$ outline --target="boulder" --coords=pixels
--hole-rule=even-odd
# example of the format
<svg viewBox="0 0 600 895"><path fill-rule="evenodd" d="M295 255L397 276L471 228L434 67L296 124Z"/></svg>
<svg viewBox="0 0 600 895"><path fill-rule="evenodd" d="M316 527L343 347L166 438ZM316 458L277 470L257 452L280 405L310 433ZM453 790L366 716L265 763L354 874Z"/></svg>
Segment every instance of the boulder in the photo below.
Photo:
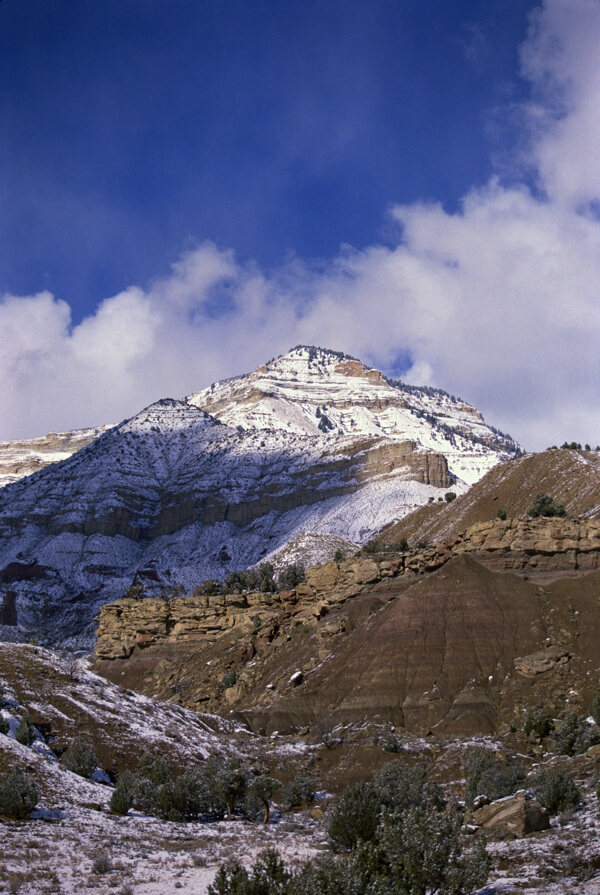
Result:
<svg viewBox="0 0 600 895"><path fill-rule="evenodd" d="M520 837L550 828L549 816L546 810L541 806L522 789L514 794L492 802L474 811L471 819L473 823L491 833Z"/></svg>

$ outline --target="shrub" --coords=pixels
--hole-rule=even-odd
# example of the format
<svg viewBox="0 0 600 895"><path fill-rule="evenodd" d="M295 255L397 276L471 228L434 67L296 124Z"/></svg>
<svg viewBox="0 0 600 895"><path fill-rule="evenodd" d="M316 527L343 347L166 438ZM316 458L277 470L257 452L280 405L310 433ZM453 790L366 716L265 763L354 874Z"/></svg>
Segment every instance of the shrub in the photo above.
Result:
<svg viewBox="0 0 600 895"><path fill-rule="evenodd" d="M117 784L111 796L109 806L111 813L119 815L127 815L128 811L133 805L133 793L123 786Z"/></svg>
<svg viewBox="0 0 600 895"><path fill-rule="evenodd" d="M278 584L279 588L293 588L305 580L305 570L304 565L300 562L294 562L284 568L279 575L278 580Z"/></svg>
<svg viewBox="0 0 600 895"><path fill-rule="evenodd" d="M294 890L291 885L292 873L286 869L281 859L276 851L270 850L258 856L252 868L251 874L237 861L221 866L213 882L208 889L208 895L287 895L291 895Z"/></svg>
<svg viewBox="0 0 600 895"><path fill-rule="evenodd" d="M552 717L543 707L538 707L528 710L525 716L523 727L525 734L529 735L533 733L541 739L549 735L553 731L554 723Z"/></svg>
<svg viewBox="0 0 600 895"><path fill-rule="evenodd" d="M242 809L245 798L249 775L236 758L225 761L213 756L204 765L200 772L207 794L208 813L221 817L226 813L229 820L232 814Z"/></svg>
<svg viewBox="0 0 600 895"><path fill-rule="evenodd" d="M352 854L346 858L327 858L305 863L294 871L287 870L275 852L267 852L259 857L249 873L238 861L221 867L213 883L208 890L209 895L342 895L423 895L435 892L439 895L457 895L477 889L486 881L489 870L489 859L481 839L477 839L468 855L463 855L460 834L461 819L456 813L440 812L426 806L410 808L405 814L386 817L377 829L374 841L359 841Z"/></svg>
<svg viewBox="0 0 600 895"><path fill-rule="evenodd" d="M222 689L227 689L235 685L237 681L237 673L233 668L224 673L221 680L220 685Z"/></svg>
<svg viewBox="0 0 600 895"><path fill-rule="evenodd" d="M93 749L90 745L81 739L77 739L69 747L62 756L61 761L66 768L76 774L84 778L89 779L97 766L97 758Z"/></svg>
<svg viewBox="0 0 600 895"><path fill-rule="evenodd" d="M281 797L283 805L287 808L295 808L310 804L314 801L316 790L316 786L314 778L309 775L298 774L291 782L282 787Z"/></svg>
<svg viewBox="0 0 600 895"><path fill-rule="evenodd" d="M334 556L334 560L335 562L339 562L343 560L344 558L344 554L342 550L338 548L335 552Z"/></svg>
<svg viewBox="0 0 600 895"><path fill-rule="evenodd" d="M97 852L94 858L92 866L92 872L95 874L102 874L109 873L113 868L112 862L107 852L103 850Z"/></svg>
<svg viewBox="0 0 600 895"><path fill-rule="evenodd" d="M247 787L245 802L245 811L251 816L255 817L261 810L263 814L262 820L265 824L269 822L270 814L270 803L273 796L280 785L279 781L266 775L261 774L251 779Z"/></svg>
<svg viewBox="0 0 600 895"><path fill-rule="evenodd" d="M567 514L563 505L554 503L554 498L544 493L540 492L536 496L532 505L528 511L528 515L534 518L539 517L552 517L556 516L563 517Z"/></svg>
<svg viewBox="0 0 600 895"><path fill-rule="evenodd" d="M345 789L332 815L328 828L328 834L335 847L344 850L350 850L356 846L359 841L369 842L373 839L378 825L381 806L380 794L372 783L366 782L361 782L350 786Z"/></svg>
<svg viewBox="0 0 600 895"><path fill-rule="evenodd" d="M451 502L456 499L456 493L452 492L447 492L444 496L447 503Z"/></svg>
<svg viewBox="0 0 600 895"><path fill-rule="evenodd" d="M109 807L112 813L122 815L126 815L131 807L134 806L136 789L140 778L129 771L125 771L119 776L114 790L112 794Z"/></svg>
<svg viewBox="0 0 600 895"><path fill-rule="evenodd" d="M436 810L428 805L418 805L410 808L401 814L385 818L378 835L385 878L388 883L387 892L424 894L428 892L449 893L470 892L484 884L489 872L490 861L481 839L477 840L469 858L463 857L460 839L461 817L455 812Z"/></svg>
<svg viewBox="0 0 600 895"><path fill-rule="evenodd" d="M35 738L35 733L33 725L27 713L20 720L15 733L15 738L21 745L31 746Z"/></svg>
<svg viewBox="0 0 600 895"><path fill-rule="evenodd" d="M156 786L163 784L169 780L171 772L171 767L169 761L162 756L155 756L147 750L141 756L137 771L138 775L144 777Z"/></svg>
<svg viewBox="0 0 600 895"><path fill-rule="evenodd" d="M570 776L561 770L549 769L539 773L534 780L534 784L538 801L552 814L576 807L581 800L580 791Z"/></svg>
<svg viewBox="0 0 600 895"><path fill-rule="evenodd" d="M575 713L569 713L563 720L560 726L554 735L557 753L571 756L582 753L592 746L600 742L600 733L596 727L589 724L585 718L579 716Z"/></svg>
<svg viewBox="0 0 600 895"><path fill-rule="evenodd" d="M18 772L11 772L0 780L0 815L13 819L23 819L27 818L38 802L38 794L34 782Z"/></svg>
<svg viewBox="0 0 600 895"><path fill-rule="evenodd" d="M9 723L1 714L0 716L0 734L7 734L9 731Z"/></svg>
<svg viewBox="0 0 600 895"><path fill-rule="evenodd" d="M389 763L380 770L374 777L374 785L377 791L380 805L390 811L399 813L417 805L427 804L438 810L443 809L444 803L441 789L434 784L427 783L425 779L425 770L421 767L411 767L401 761L397 760Z"/></svg>
<svg viewBox="0 0 600 895"><path fill-rule="evenodd" d="M512 765L505 770L498 764L486 750L477 748L473 750L469 758L466 775L467 782L465 794L465 800L468 805L472 805L476 796L484 795L493 800L512 794L525 777L523 770L519 765Z"/></svg>
<svg viewBox="0 0 600 895"><path fill-rule="evenodd" d="M507 512L505 509L501 508L500 510L499 508L496 514L496 517L501 520L506 520L507 518Z"/></svg>

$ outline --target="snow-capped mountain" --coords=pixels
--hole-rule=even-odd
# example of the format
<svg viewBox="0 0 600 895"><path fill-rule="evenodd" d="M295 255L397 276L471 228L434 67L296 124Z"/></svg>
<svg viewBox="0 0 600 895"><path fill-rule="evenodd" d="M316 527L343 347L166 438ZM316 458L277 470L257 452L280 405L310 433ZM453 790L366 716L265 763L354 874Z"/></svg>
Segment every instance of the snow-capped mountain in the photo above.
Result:
<svg viewBox="0 0 600 895"><path fill-rule="evenodd" d="M47 434L43 436L25 440L0 442L0 487L12 483L49 465L67 458L96 439L104 432L112 427L109 425L99 427Z"/></svg>
<svg viewBox="0 0 600 895"><path fill-rule="evenodd" d="M71 637L90 644L94 616L100 604L121 596L133 581L144 584L148 593L161 586L182 584L188 590L207 577L221 577L232 569L245 568L307 532L320 532L360 544L385 525L451 488L459 493L500 460L519 450L513 441L486 426L477 410L438 390L409 388L385 379L382 374L335 352L301 346L247 376L221 382L182 401L165 398L103 434L76 454L0 490L0 621L2 637L34 632L48 643Z"/></svg>
<svg viewBox="0 0 600 895"><path fill-rule="evenodd" d="M520 453L518 445L509 437L486 425L480 412L470 405L441 390L425 387L413 387L387 378L379 371L341 353L308 346L298 346L285 355L273 360L247 375L225 380L189 396L186 401L205 410L227 425L279 431L297 435L362 436L411 440L422 449L440 452L446 457L451 474L461 482L470 485L496 464L501 457Z"/></svg>

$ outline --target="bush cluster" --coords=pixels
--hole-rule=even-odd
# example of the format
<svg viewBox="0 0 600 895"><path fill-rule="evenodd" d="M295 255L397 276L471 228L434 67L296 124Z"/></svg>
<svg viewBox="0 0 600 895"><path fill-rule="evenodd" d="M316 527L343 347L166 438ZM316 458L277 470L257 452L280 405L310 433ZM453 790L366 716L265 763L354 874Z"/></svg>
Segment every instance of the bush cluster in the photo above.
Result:
<svg viewBox="0 0 600 895"><path fill-rule="evenodd" d="M540 492L536 496L532 505L528 511L528 515L533 518L542 517L563 517L567 514L563 504L555 504L553 497L544 493Z"/></svg>
<svg viewBox="0 0 600 895"><path fill-rule="evenodd" d="M524 721L523 728L526 735L533 734L542 739L550 734L554 727L553 717L547 712L545 708L538 706L527 711Z"/></svg>
<svg viewBox="0 0 600 895"><path fill-rule="evenodd" d="M257 567L241 571L234 571L230 573L220 581L216 579L206 579L194 590L194 594L203 594L210 595L234 593L239 593L246 591L272 593L278 590L292 588L305 580L305 570L302 562L295 562L287 565L276 578L273 565L266 561Z"/></svg>
<svg viewBox="0 0 600 895"><path fill-rule="evenodd" d="M561 770L549 769L539 773L534 780L537 798L541 805L547 809L551 815L576 807L581 800L580 791L570 776Z"/></svg>
<svg viewBox="0 0 600 895"><path fill-rule="evenodd" d="M38 802L38 793L34 782L19 772L7 773L0 781L0 815L13 819L23 819L27 818Z"/></svg>
<svg viewBox="0 0 600 895"><path fill-rule="evenodd" d="M311 775L305 774L298 774L287 784L282 787L281 794L281 801L285 808L289 809L302 807L310 804L314 802L316 791L316 784L315 780Z"/></svg>
<svg viewBox="0 0 600 895"><path fill-rule="evenodd" d="M600 742L600 732L596 726L588 723L587 719L574 713L567 714L554 734L556 753L571 756L582 753L592 746Z"/></svg>
<svg viewBox="0 0 600 895"><path fill-rule="evenodd" d="M445 807L439 788L426 783L424 773L395 761L377 774L372 781L355 784L343 793L332 818L329 829L330 837L346 854L305 863L294 869L287 869L276 852L270 851L260 855L249 872L236 861L222 866L209 890L209 895L366 895L424 895L428 892L457 893L475 890L486 881L489 870L489 860L481 838L475 839L469 852L464 854L460 834L461 816Z"/></svg>
<svg viewBox="0 0 600 895"><path fill-rule="evenodd" d="M466 781L465 800L468 805L472 805L477 795L482 795L492 800L513 794L525 778L525 773L521 765L513 764L505 769L493 758L489 752L483 749L476 748L470 753L466 771Z"/></svg>
<svg viewBox="0 0 600 895"><path fill-rule="evenodd" d="M92 746L82 739L76 739L62 755L61 761L66 768L76 774L89 780L97 766L98 762L96 755Z"/></svg>
<svg viewBox="0 0 600 895"><path fill-rule="evenodd" d="M172 780L170 763L163 757L144 753L135 773L127 771L120 775L110 801L110 809L114 814L126 815L132 807L165 820L176 821L189 821L201 817L207 820L217 820L238 813L251 817L261 814L264 821L268 822L270 814L270 803L279 782L265 775L252 776L237 759L225 760L214 757Z"/></svg>
<svg viewBox="0 0 600 895"><path fill-rule="evenodd" d="M21 744L27 746L31 746L35 738L35 730L28 714L24 714L21 718L15 732L15 739Z"/></svg>

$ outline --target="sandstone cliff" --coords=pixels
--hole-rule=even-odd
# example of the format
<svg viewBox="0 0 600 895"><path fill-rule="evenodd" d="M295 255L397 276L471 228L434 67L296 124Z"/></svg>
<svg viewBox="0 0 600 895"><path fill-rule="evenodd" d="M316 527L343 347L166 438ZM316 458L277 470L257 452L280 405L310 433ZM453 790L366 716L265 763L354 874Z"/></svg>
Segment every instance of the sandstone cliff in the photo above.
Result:
<svg viewBox="0 0 600 895"><path fill-rule="evenodd" d="M308 569L306 583L279 594L247 594L187 597L168 600L120 600L102 607L98 627L97 668L107 676L192 707L237 711L258 730L289 729L326 718L359 720L373 714L416 731L489 732L512 723L524 706L539 699L540 677L551 702L576 698L568 693L583 694L595 683L597 646L591 631L600 618L596 595L600 580L600 523L582 520L499 520L472 526L450 542L407 553L361 556ZM225 672L235 671L236 682L223 690L222 680Z"/></svg>

